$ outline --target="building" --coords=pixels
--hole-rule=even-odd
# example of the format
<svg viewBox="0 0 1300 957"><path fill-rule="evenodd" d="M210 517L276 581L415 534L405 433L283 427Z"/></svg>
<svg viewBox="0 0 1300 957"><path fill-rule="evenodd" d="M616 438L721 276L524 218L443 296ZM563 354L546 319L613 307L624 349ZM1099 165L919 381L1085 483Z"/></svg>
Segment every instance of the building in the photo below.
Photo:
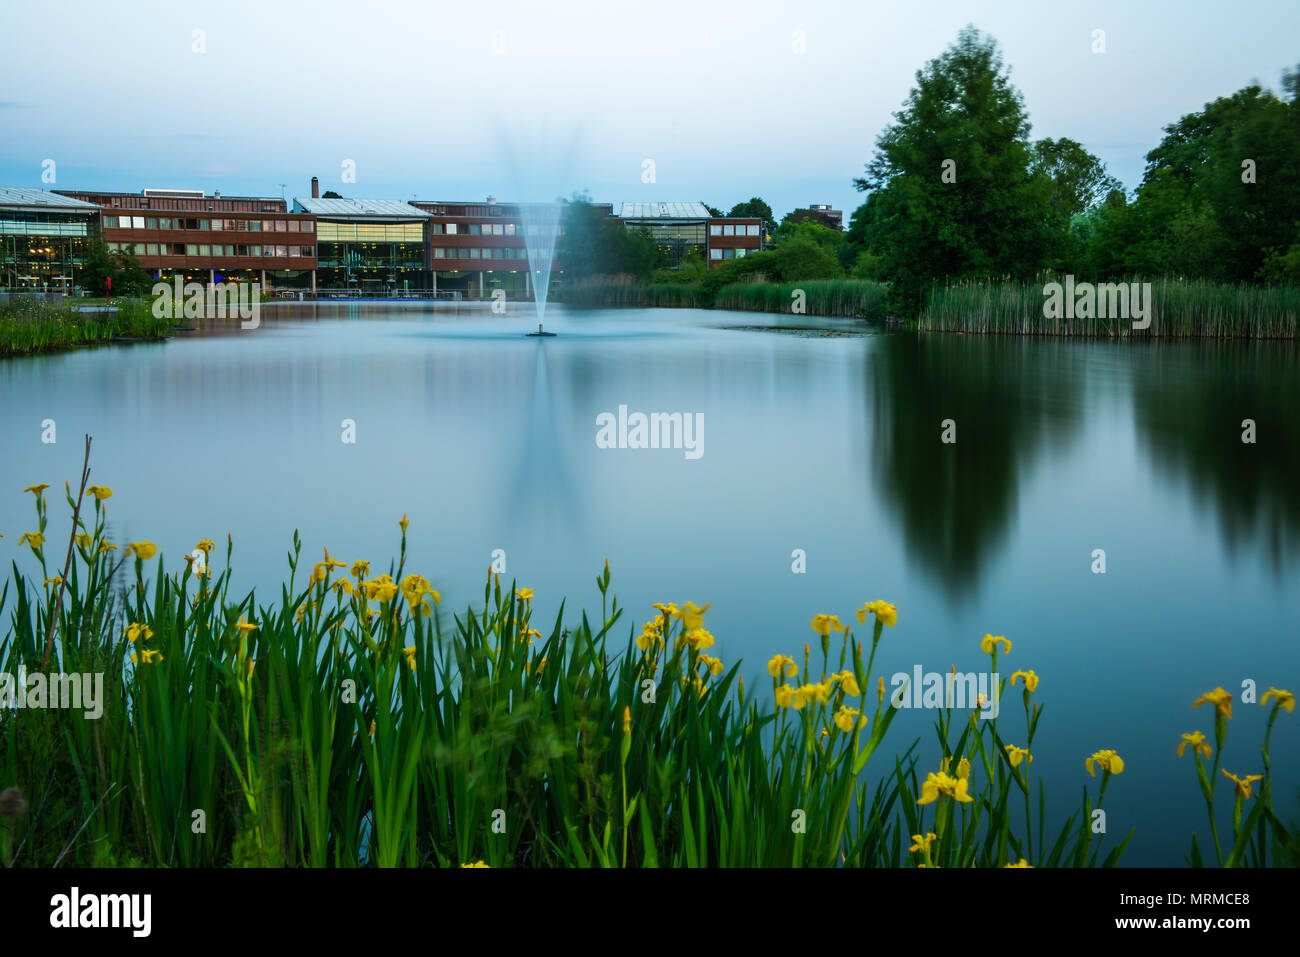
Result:
<svg viewBox="0 0 1300 957"><path fill-rule="evenodd" d="M63 195L96 205L101 210L102 238L108 250L133 254L153 277L168 281L179 275L185 282L259 281L264 294L279 288L314 288L316 245L314 216L287 212L284 199L260 197L222 197L219 191L207 196L202 190L146 189L138 193L59 191Z"/></svg>
<svg viewBox="0 0 1300 957"><path fill-rule="evenodd" d="M744 256L761 248L762 224L759 218L712 217L707 208L699 202L626 202L621 205L617 218L629 229L643 229L647 231L660 250L665 266L676 267L692 257L708 263L710 269L726 260Z"/></svg>
<svg viewBox="0 0 1300 957"><path fill-rule="evenodd" d="M0 188L0 289L21 289L71 292L79 283L79 270L84 267L91 248L99 234L99 208L91 203L44 190L21 188Z"/></svg>
<svg viewBox="0 0 1300 957"><path fill-rule="evenodd" d="M315 220L317 249L316 254L316 272L319 285L323 288L357 290L380 297L428 288L429 254L432 214L402 201L384 200L320 198L295 198L294 211Z"/></svg>
<svg viewBox="0 0 1300 957"><path fill-rule="evenodd" d="M793 210L786 219L791 223L812 222L842 231L843 227L842 223L843 215L842 211L833 209L827 204L812 204L806 209Z"/></svg>

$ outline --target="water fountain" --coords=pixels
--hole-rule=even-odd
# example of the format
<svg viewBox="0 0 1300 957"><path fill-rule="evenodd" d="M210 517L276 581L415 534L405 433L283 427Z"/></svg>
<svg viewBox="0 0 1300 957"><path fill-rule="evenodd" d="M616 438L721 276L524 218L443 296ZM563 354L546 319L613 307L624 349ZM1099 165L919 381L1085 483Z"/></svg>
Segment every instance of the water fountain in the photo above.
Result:
<svg viewBox="0 0 1300 957"><path fill-rule="evenodd" d="M564 207L559 203L530 203L521 205L520 212L538 325L538 331L529 336L554 336L543 331L543 321L546 308L555 249Z"/></svg>

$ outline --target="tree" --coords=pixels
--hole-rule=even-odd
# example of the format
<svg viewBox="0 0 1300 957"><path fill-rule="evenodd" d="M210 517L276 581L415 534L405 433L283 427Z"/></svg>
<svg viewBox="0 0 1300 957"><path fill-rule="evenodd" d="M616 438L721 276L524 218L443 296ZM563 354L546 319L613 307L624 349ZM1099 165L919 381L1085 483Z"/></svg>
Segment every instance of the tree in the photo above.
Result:
<svg viewBox="0 0 1300 957"><path fill-rule="evenodd" d="M1108 174L1104 163L1076 141L1065 138L1054 140L1047 138L1034 143L1033 165L1035 171L1051 179L1052 187L1049 204L1053 212L1063 214L1066 219L1099 206L1113 191L1123 189L1122 184L1114 177Z"/></svg>
<svg viewBox="0 0 1300 957"><path fill-rule="evenodd" d="M1133 203L1108 207L1088 248L1088 260L1133 273L1187 275L1231 282L1258 280L1273 281L1286 274L1286 252L1300 240L1300 105L1295 98L1300 77L1286 72L1282 84L1288 100L1253 85L1219 99L1167 126L1161 143L1147 154L1147 166Z"/></svg>
<svg viewBox="0 0 1300 957"><path fill-rule="evenodd" d="M321 198L328 199L342 199L343 197L338 193L332 190L328 190L323 193Z"/></svg>
<svg viewBox="0 0 1300 957"><path fill-rule="evenodd" d="M734 205L726 216L733 218L759 218L762 222L762 229L765 234L770 234L775 230L776 226L775 216L771 208L764 200L755 196L747 201Z"/></svg>
<svg viewBox="0 0 1300 957"><path fill-rule="evenodd" d="M711 217L721 218L723 215L720 209L701 202L701 203L708 212Z"/></svg>
<svg viewBox="0 0 1300 957"><path fill-rule="evenodd" d="M866 246L876 255L893 288L896 309L915 315L927 287L933 282L965 277L1032 277L1046 263L1049 241L1048 205L1051 183L1033 171L1028 122L1023 99L1011 83L995 42L970 26L961 31L955 43L916 74L916 85L891 125L878 137L876 154L854 186L868 194L869 211L860 222Z"/></svg>
<svg viewBox="0 0 1300 957"><path fill-rule="evenodd" d="M151 290L153 281L149 274L132 254L119 251L110 252L103 242L94 242L89 250L86 262L80 275L81 285L94 294L103 296L109 293L109 279L111 279L111 291L113 295L142 296Z"/></svg>
<svg viewBox="0 0 1300 957"><path fill-rule="evenodd" d="M629 275L644 279L659 265L660 253L654 241L646 229L629 229L592 204L587 193L577 193L566 203L562 215L563 233L559 244L558 255L567 276L574 279L605 275Z"/></svg>

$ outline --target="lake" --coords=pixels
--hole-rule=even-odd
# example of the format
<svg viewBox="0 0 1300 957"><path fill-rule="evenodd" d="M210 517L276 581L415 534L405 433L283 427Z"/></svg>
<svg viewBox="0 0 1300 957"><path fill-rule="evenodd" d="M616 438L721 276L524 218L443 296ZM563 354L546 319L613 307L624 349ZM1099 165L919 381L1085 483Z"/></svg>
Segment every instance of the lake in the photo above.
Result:
<svg viewBox="0 0 1300 957"><path fill-rule="evenodd" d="M1077 807L1088 754L1114 747L1127 765L1107 790L1108 846L1137 826L1125 864L1181 864L1194 828L1208 840L1192 759L1174 756L1181 732L1212 729L1211 713L1190 703L1218 684L1238 692L1244 680L1300 691L1300 480L1300 381L1295 344L1117 342L906 334L846 321L699 310L568 311L552 303L545 322L555 338L525 338L537 324L531 303L496 316L486 306L359 304L267 306L258 330L231 323L159 344L126 345L0 362L0 560L35 565L17 537L36 525L26 484L50 482L51 541L67 541L61 483L79 476L83 432L93 434L92 481L113 487L111 540L154 540L174 569L202 537L218 541L214 565L224 567L225 533L234 537L235 590L258 586L264 601L277 601L294 529L300 530L308 566L322 555L371 560L376 573L397 553L401 515L410 516L408 566L441 588L444 612L478 601L494 550L504 551L508 577L534 589L542 621L601 604L594 580L608 557L624 614L619 638L647 619L652 601L713 601L706 621L728 666L742 656L749 688L770 688L765 662L778 651L799 659L813 613L830 612L848 623L863 602L883 597L899 606L899 626L885 631L875 673L986 669L978 640L988 631L1014 643L999 670L1036 669L1043 711L1031 771L1047 780L1050 810ZM597 417L676 412L702 423L693 448L598 448ZM1282 715L1272 736L1275 799L1289 823L1299 821L1300 715ZM1257 773L1266 710L1237 703L1222 764L1236 774ZM938 767L930 711L903 712L868 772L881 774L912 738L922 737L921 775ZM1025 744L1019 689L1003 698L999 730L1008 743ZM45 419L56 421L57 442L41 443ZM1243 419L1254 420L1255 442L1243 443ZM957 442L941 441L947 419Z"/></svg>

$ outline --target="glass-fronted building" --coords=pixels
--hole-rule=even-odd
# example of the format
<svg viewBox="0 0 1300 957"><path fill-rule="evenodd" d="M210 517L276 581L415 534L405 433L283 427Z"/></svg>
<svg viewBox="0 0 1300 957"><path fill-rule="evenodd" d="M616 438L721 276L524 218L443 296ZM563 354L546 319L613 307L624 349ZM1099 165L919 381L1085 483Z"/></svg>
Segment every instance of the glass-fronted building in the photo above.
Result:
<svg viewBox="0 0 1300 957"><path fill-rule="evenodd" d="M80 273L99 234L99 206L38 189L18 188L0 188L0 289L71 292L80 282Z"/></svg>
<svg viewBox="0 0 1300 957"><path fill-rule="evenodd" d="M761 248L761 221L756 218L713 217L703 204L696 202L624 202L617 217L629 229L641 229L647 231L659 249L664 265L675 268L691 255L706 262L711 268L727 260L744 256Z"/></svg>
<svg viewBox="0 0 1300 957"><path fill-rule="evenodd" d="M316 224L316 263L318 288L358 290L380 296L428 288L430 213L404 202L388 200L297 198L294 203L294 212L314 215Z"/></svg>

